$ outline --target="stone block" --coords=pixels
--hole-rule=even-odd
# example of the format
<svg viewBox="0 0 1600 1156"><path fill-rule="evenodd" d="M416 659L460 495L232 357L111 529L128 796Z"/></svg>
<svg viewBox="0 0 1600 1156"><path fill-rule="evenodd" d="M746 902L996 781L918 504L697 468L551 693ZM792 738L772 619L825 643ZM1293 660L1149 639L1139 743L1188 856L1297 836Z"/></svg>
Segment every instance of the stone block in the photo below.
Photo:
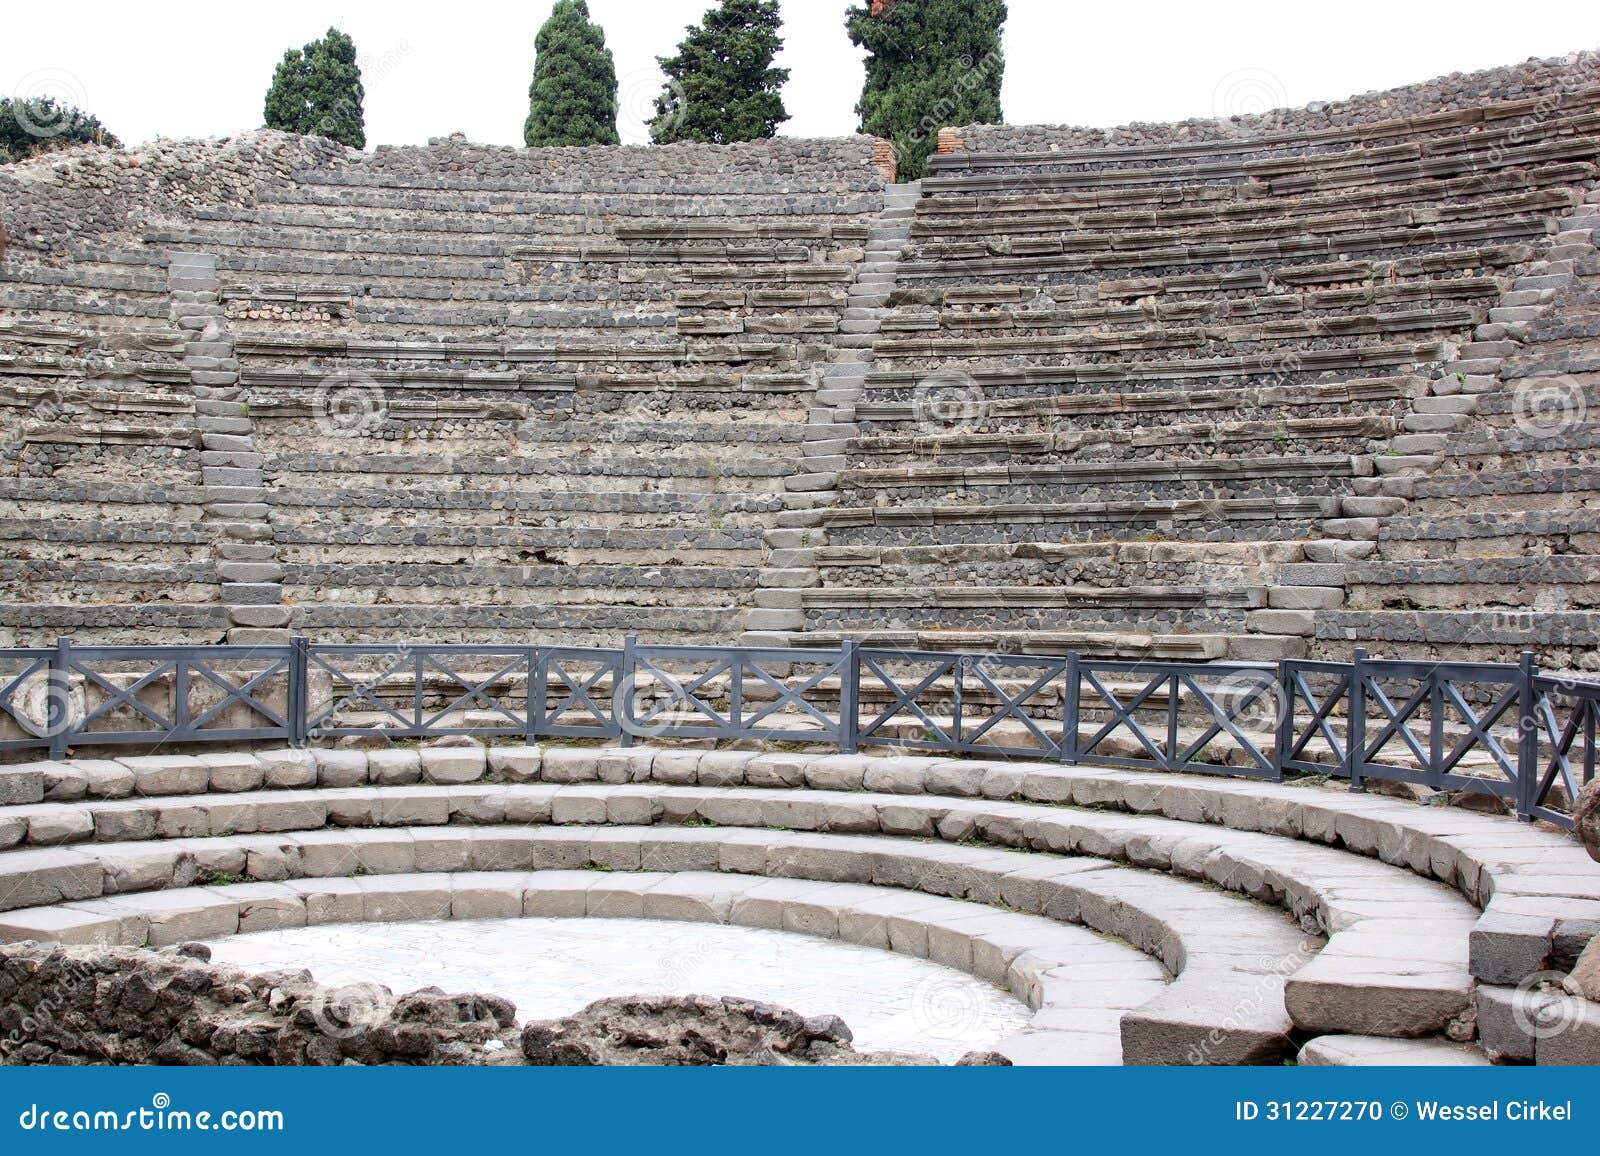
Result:
<svg viewBox="0 0 1600 1156"><path fill-rule="evenodd" d="M1276 610L1301 610L1338 609L1344 604L1344 589L1336 587L1285 586L1270 588L1268 592L1268 606Z"/></svg>
<svg viewBox="0 0 1600 1156"><path fill-rule="evenodd" d="M205 753L194 756L209 769L209 790L224 793L241 793L259 790L265 782L265 768L255 756L248 753Z"/></svg>
<svg viewBox="0 0 1600 1156"><path fill-rule="evenodd" d="M383 786L399 786L416 784L421 781L422 775L420 751L407 749L386 749L366 752L367 776L373 784Z"/></svg>
<svg viewBox="0 0 1600 1156"><path fill-rule="evenodd" d="M453 898L449 876L413 875L382 878L365 878L357 880L363 899L363 920L367 922L402 922L444 920L451 917Z"/></svg>
<svg viewBox="0 0 1600 1156"><path fill-rule="evenodd" d="M1491 908L1478 920L1469 936L1470 966L1471 974L1484 984L1516 986L1528 977L1548 967L1556 921L1554 917L1497 911Z"/></svg>
<svg viewBox="0 0 1600 1156"><path fill-rule="evenodd" d="M593 782L598 780L598 748L576 747L572 748L553 747L544 749L542 764L542 781L553 783L570 783Z"/></svg>
<svg viewBox="0 0 1600 1156"><path fill-rule="evenodd" d="M474 873L465 873L453 876L451 895L451 919L505 919L522 917L523 913L525 875L482 875Z"/></svg>
<svg viewBox="0 0 1600 1156"><path fill-rule="evenodd" d="M27 843L32 846L47 847L89 841L94 837L95 827L93 815L88 809L63 804L41 806L27 816Z"/></svg>
<svg viewBox="0 0 1600 1156"><path fill-rule="evenodd" d="M447 747L429 746L420 751L422 777L425 782L444 785L464 784L480 781L484 776L487 764L485 750L481 747Z"/></svg>
<svg viewBox="0 0 1600 1156"><path fill-rule="evenodd" d="M542 781L543 752L541 747L532 745L527 746L490 747L487 755L489 772L492 777L511 783L529 783Z"/></svg>
<svg viewBox="0 0 1600 1156"><path fill-rule="evenodd" d="M45 775L49 763L29 763L10 766L0 766L0 806L24 805L44 801Z"/></svg>
<svg viewBox="0 0 1600 1156"><path fill-rule="evenodd" d="M208 790L210 782L210 769L196 758L182 755L120 757L119 762L134 774L136 793L145 797L202 794Z"/></svg>
<svg viewBox="0 0 1600 1156"><path fill-rule="evenodd" d="M292 789L313 787L317 785L318 768L314 755L309 750L297 750L284 749L257 752L256 757L262 766L265 786L274 789Z"/></svg>
<svg viewBox="0 0 1600 1156"><path fill-rule="evenodd" d="M1517 988L1479 984L1474 994L1478 1035L1482 1047L1491 1060L1502 1062L1532 1063L1535 1055L1535 1040L1532 1029L1539 995Z"/></svg>
<svg viewBox="0 0 1600 1156"><path fill-rule="evenodd" d="M364 785L368 780L368 756L366 751L318 748L313 752L317 767L317 785L322 788L346 788Z"/></svg>

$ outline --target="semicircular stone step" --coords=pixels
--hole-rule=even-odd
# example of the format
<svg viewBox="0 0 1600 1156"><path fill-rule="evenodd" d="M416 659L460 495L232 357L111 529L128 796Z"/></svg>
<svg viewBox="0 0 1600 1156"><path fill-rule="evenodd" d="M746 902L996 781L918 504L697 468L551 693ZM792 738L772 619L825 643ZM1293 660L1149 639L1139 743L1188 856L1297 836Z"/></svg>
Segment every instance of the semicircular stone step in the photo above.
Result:
<svg viewBox="0 0 1600 1156"><path fill-rule="evenodd" d="M142 871L156 884L162 861L170 872L182 860L213 878L257 877L280 870L279 878L346 880L433 871L584 869L738 872L826 882L852 882L966 899L1077 924L1117 937L1161 961L1176 977L1160 996L1127 1013L1120 1022L1125 1063L1277 1063L1292 1027L1283 1006L1283 979L1322 945L1275 910L1179 879L1096 860L867 836L705 828L503 826L491 828L411 828L317 831L283 835L240 835L149 844L105 844L41 852L15 852L0 858L0 872L13 860L38 855L73 857L77 870L100 873L109 862ZM140 907L180 893L159 888L147 894L71 897L0 917L0 935L7 939L62 937L73 917L104 927L108 905L133 903L135 926L118 935L173 941L200 937L179 903L177 914L153 918Z"/></svg>

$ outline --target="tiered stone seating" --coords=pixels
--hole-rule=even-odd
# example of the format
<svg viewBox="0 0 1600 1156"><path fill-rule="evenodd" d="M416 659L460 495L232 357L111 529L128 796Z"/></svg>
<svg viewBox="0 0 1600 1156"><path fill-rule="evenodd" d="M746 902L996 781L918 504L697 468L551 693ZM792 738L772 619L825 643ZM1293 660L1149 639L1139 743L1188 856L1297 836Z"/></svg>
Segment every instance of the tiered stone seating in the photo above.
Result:
<svg viewBox="0 0 1600 1156"><path fill-rule="evenodd" d="M267 133L139 163L178 166L195 185L210 167L254 175L247 190L201 188L170 200L122 189L134 207L109 224L93 214L71 225L154 269L136 302L84 247L5 264L20 303L45 320L82 299L81 319L102 308L200 324L164 330L181 363L172 379L193 392L185 415L193 508L161 508L157 524L188 525L205 546L179 555L198 569L143 599L121 592L173 641L276 642L293 629L325 641L392 637L399 631L436 641L523 638L610 644L629 631L661 639L727 641L761 620L756 601L774 518L805 492L806 420L884 193L867 141L786 142L727 149L544 151L478 148L456 140L366 155ZM164 606L187 592L209 604L203 621ZM80 600L111 578L86 570Z"/></svg>
<svg viewBox="0 0 1600 1156"><path fill-rule="evenodd" d="M925 758L628 748L452 746L405 749L227 752L27 764L0 769L0 938L163 945L254 930L367 920L579 915L645 916L784 928L922 955L1007 985L1036 1011L1029 1029L999 1046L1018 1063L1273 1063L1304 1046L1306 1063L1593 1062L1600 1053L1600 1019L1578 1015L1570 1032L1537 1040L1515 1010L1516 984L1546 969L1566 970L1596 930L1600 870L1569 837L1491 817L1336 791L1083 767Z"/></svg>
<svg viewBox="0 0 1600 1156"><path fill-rule="evenodd" d="M1405 640L1368 616L1341 614L1347 564L1365 575L1384 518L1400 513L1413 482L1455 427L1462 382L1500 339L1494 319L1559 268L1567 245L1587 239L1585 199L1600 155L1600 86L1575 82L1576 73L1542 77L1551 98L1485 99L1405 118L1362 105L1350 125L1226 136L1205 124L1190 138L1127 146L1087 142L1074 129L967 130L977 142L935 158L873 342L873 364L854 412L834 507L815 516L808 571L796 581L810 643L848 638L929 648L1251 660L1348 651L1368 638ZM1557 635L1578 623L1549 621Z"/></svg>
<svg viewBox="0 0 1600 1156"><path fill-rule="evenodd" d="M756 150L652 152L539 153L461 146L392 150L299 174L241 218L194 221L162 240L215 251L258 452L276 555L261 579L281 584L282 624L317 638L355 640L405 633L458 642L533 637L579 644L611 643L627 632L688 642L737 637L761 579L765 530L784 507L818 363L837 327L869 216L881 208L881 179L864 161L851 170L852 146L773 146L759 174L740 171ZM327 402L353 408L343 426L327 417ZM783 191L785 171L803 192Z"/></svg>

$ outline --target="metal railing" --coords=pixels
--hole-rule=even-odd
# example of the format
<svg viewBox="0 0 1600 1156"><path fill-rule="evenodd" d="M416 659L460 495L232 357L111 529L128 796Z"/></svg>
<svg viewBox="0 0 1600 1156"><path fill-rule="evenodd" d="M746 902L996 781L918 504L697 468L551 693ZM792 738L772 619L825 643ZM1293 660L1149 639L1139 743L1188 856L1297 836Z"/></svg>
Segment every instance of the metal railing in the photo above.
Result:
<svg viewBox="0 0 1600 1156"><path fill-rule="evenodd" d="M77 646L66 640L49 649L0 649L0 750L41 751L58 760L75 748L306 741L364 735L413 740L458 735L510 740L560 739L745 741L1000 756L1281 780L1287 774L1341 778L1357 789L1380 779L1502 798L1521 817L1569 826L1576 795L1595 776L1600 685L1539 673L1530 654L1516 665L1379 660L1358 651L1351 663L1287 660L1278 664L1178 663L903 650L845 644L833 649L649 646L630 638L619 649L550 646L313 644L296 637L283 646Z"/></svg>

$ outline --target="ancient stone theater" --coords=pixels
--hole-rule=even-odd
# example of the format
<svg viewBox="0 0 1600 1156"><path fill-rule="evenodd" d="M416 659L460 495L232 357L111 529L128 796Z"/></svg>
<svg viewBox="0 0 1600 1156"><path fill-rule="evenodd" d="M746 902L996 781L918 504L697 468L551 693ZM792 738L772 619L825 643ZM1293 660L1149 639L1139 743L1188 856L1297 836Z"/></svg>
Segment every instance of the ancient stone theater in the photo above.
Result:
<svg viewBox="0 0 1600 1156"><path fill-rule="evenodd" d="M0 1057L14 1063L366 1063L1577 1064L1600 1059L1600 56L1583 53L1258 116L1101 130L985 125L943 130L924 180L896 185L892 149L875 138L569 149L481 147L458 137L367 152L288 133L59 151L0 170ZM583 974L539 980L528 960L595 950ZM731 968L744 955L811 987L767 990Z"/></svg>

